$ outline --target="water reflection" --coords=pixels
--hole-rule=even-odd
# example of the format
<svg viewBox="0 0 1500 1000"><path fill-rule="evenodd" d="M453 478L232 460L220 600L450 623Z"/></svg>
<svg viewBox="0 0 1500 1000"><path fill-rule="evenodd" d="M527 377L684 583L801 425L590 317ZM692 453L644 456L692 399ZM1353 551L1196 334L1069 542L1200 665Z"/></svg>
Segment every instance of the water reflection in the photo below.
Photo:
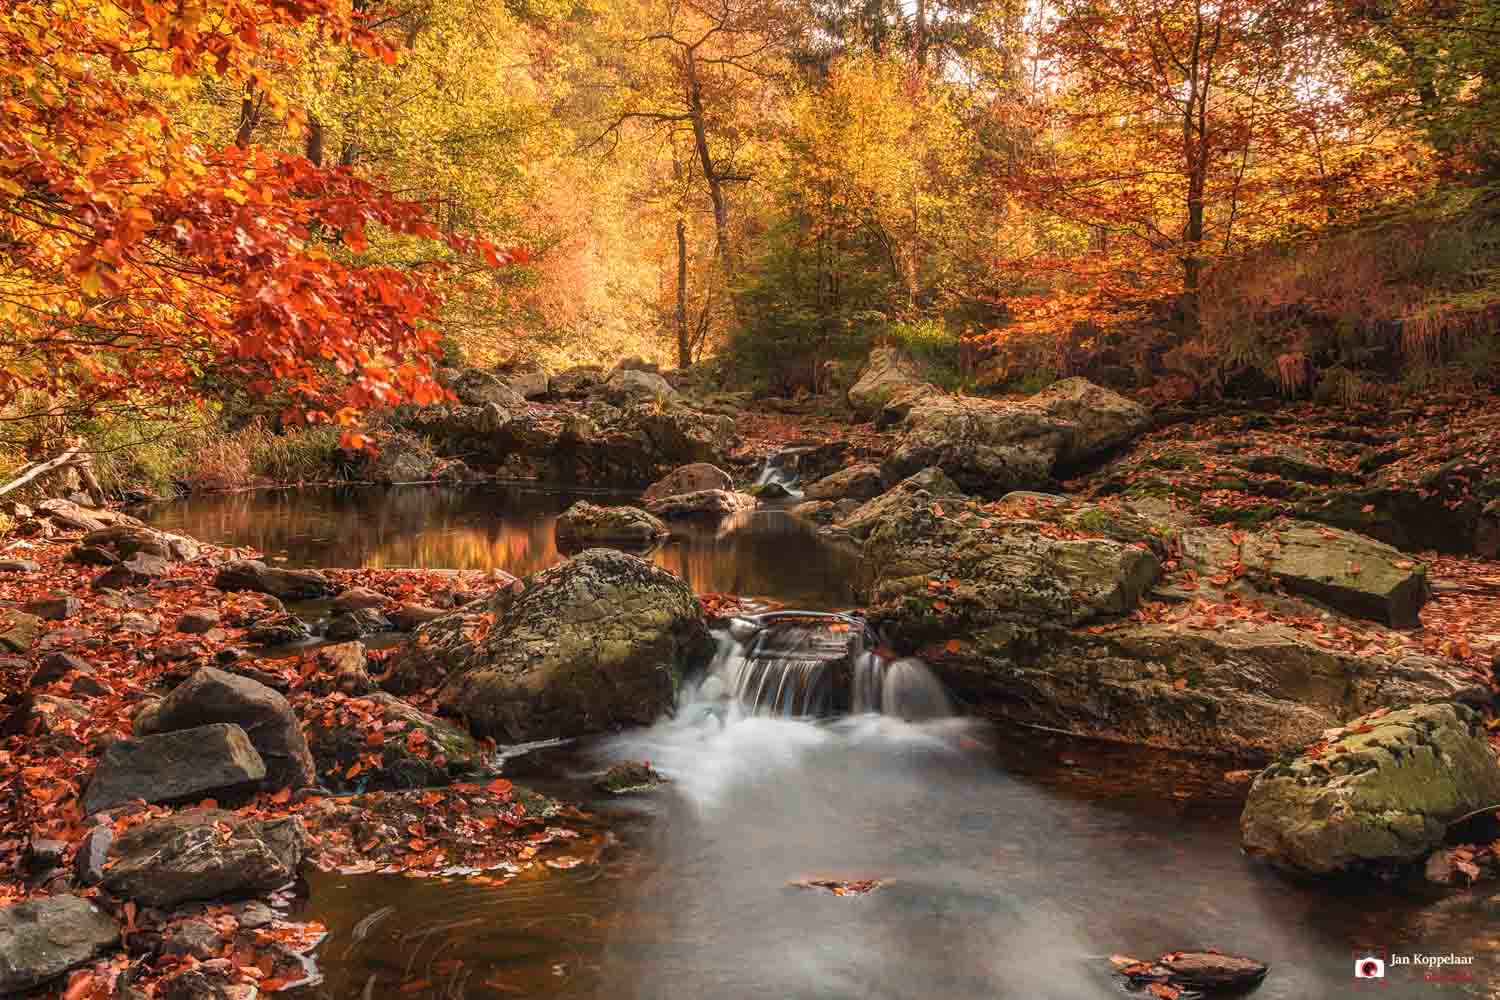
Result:
<svg viewBox="0 0 1500 1000"><path fill-rule="evenodd" d="M161 527L220 544L251 546L289 566L342 567L500 569L523 576L563 560L554 541L555 516L580 497L603 504L631 502L631 495L551 491L531 486L423 487L279 490L194 498L149 509L147 518ZM857 560L850 554L824 545L800 523L779 510L763 510L714 522L676 522L669 543L648 557L686 580L697 593L719 592L774 599L797 606L821 609L850 607L856 602Z"/></svg>

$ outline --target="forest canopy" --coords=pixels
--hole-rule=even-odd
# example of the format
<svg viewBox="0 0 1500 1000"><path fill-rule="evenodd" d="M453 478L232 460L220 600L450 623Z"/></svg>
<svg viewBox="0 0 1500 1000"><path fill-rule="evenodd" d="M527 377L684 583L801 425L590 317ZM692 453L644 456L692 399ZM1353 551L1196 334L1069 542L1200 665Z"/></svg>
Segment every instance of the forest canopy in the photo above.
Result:
<svg viewBox="0 0 1500 1000"><path fill-rule="evenodd" d="M750 2L746 0L242 1L205 7L141 0L8 3L0 21L5 116L1 122L0 409L14 445L43 417L63 423L270 397L279 419L356 425L371 408L441 399L436 363L567 365L628 357L712 367L723 377L775 394L810 389L881 341L900 341L952 384L977 392L1077 373L1168 397L1220 392L1249 378L1284 392L1356 399L1380 385L1415 388L1494 371L1496 358L1496 179L1500 169L1500 7L1484 0L1037 0Z"/></svg>

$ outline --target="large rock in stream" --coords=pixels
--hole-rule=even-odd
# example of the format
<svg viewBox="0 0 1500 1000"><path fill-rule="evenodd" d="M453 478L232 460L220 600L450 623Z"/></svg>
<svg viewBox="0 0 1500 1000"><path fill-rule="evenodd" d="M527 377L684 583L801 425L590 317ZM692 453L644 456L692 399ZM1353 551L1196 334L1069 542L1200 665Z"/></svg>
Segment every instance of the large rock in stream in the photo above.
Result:
<svg viewBox="0 0 1500 1000"><path fill-rule="evenodd" d="M206 793L229 789L247 790L266 777L266 766L241 726L221 723L109 743L83 797L83 811L87 816L138 799L150 802L168 802L201 797Z"/></svg>
<svg viewBox="0 0 1500 1000"><path fill-rule="evenodd" d="M1375 864L1412 862L1440 844L1450 823L1500 803L1500 770L1478 714L1462 705L1428 704L1392 712L1370 714L1330 733L1295 758L1266 768L1253 783L1240 821L1245 850L1282 867L1314 874L1328 874Z"/></svg>
<svg viewBox="0 0 1500 1000"><path fill-rule="evenodd" d="M670 706L684 668L707 651L709 642L702 608L688 586L672 574L637 557L609 549L590 549L559 565L525 578L523 590L504 589L482 605L469 607L424 625L393 660L389 683L397 690L425 687L445 679L438 701L448 711L466 718L477 733L515 741L598 732L621 724L649 724Z"/></svg>
<svg viewBox="0 0 1500 1000"><path fill-rule="evenodd" d="M269 567L263 561L246 559L228 562L219 569L214 581L215 588L227 592L248 591L268 594L282 600L302 600L332 596L338 588L325 576L316 570L294 570Z"/></svg>
<svg viewBox="0 0 1500 1000"><path fill-rule="evenodd" d="M882 467L887 480L903 478L927 467L938 467L963 489L986 495L1043 487L1052 479L1054 472L1099 456L1146 430L1150 420L1146 409L1127 398L1079 378L1065 379L1023 401L1001 401L933 393L914 402L902 425L904 433Z"/></svg>
<svg viewBox="0 0 1500 1000"><path fill-rule="evenodd" d="M638 550L649 549L671 533L666 524L648 512L632 506L600 506L580 499L556 518L555 533L557 544L562 551L577 550L592 546L608 546Z"/></svg>
<svg viewBox="0 0 1500 1000"><path fill-rule="evenodd" d="M119 939L119 928L115 920L91 902L78 896L62 895L27 900L0 909L0 995L11 996L43 984L92 959Z"/></svg>

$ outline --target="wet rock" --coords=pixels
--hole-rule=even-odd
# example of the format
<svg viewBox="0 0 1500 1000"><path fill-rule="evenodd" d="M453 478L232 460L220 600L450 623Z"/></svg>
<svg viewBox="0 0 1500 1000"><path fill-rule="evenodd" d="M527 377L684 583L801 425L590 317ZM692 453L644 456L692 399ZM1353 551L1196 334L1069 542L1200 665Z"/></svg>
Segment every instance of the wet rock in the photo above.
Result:
<svg viewBox="0 0 1500 1000"><path fill-rule="evenodd" d="M792 516L819 526L830 526L847 517L860 505L857 500L842 500L836 501L816 500L803 502L788 508L788 513Z"/></svg>
<svg viewBox="0 0 1500 1000"><path fill-rule="evenodd" d="M619 724L648 724L669 706L684 668L707 651L709 642L702 609L690 589L679 578L639 558L610 549L589 549L566 562L526 578L521 592L505 587L484 604L473 605L423 626L393 660L390 674L397 685L425 685L447 676L438 701L446 710L467 718L480 735L496 734L516 741L603 731ZM471 639L479 614L494 616L483 638Z"/></svg>
<svg viewBox="0 0 1500 1000"><path fill-rule="evenodd" d="M646 508L649 513L661 518L671 518L697 516L722 516L756 509L757 500L748 494L721 490L705 490L692 493L668 496L648 502Z"/></svg>
<svg viewBox="0 0 1500 1000"><path fill-rule="evenodd" d="M176 624L176 630L181 633L192 634L203 634L218 626L220 622L220 613L214 609L199 607L187 609L179 618Z"/></svg>
<svg viewBox="0 0 1500 1000"><path fill-rule="evenodd" d="M76 598L70 595L55 595L29 602L24 607L25 612L44 620L56 621L69 619L80 613L83 604Z"/></svg>
<svg viewBox="0 0 1500 1000"><path fill-rule="evenodd" d="M637 403L673 400L681 394L657 373L626 369L614 372L602 386L600 392L609 403L619 407Z"/></svg>
<svg viewBox="0 0 1500 1000"><path fill-rule="evenodd" d="M214 587L227 592L250 591L271 595L281 600L300 600L332 596L337 589L327 577L315 570L292 570L270 567L258 560L236 560L223 565L215 576Z"/></svg>
<svg viewBox="0 0 1500 1000"><path fill-rule="evenodd" d="M62 841L49 838L41 838L33 836L28 845L26 859L26 863L33 872L43 873L48 872L62 864L68 845Z"/></svg>
<svg viewBox="0 0 1500 1000"><path fill-rule="evenodd" d="M382 594L366 587L353 587L340 593L333 601L331 606L333 611L337 613L342 613L368 609L383 609L389 600Z"/></svg>
<svg viewBox="0 0 1500 1000"><path fill-rule="evenodd" d="M645 792L669 781L652 767L648 761L625 761L612 766L594 782L595 788L602 792L615 795L635 794Z"/></svg>
<svg viewBox="0 0 1500 1000"><path fill-rule="evenodd" d="M119 940L119 929L114 919L86 899L70 894L28 900L0 909L0 994L9 995L25 991L53 980L69 970L90 960Z"/></svg>
<svg viewBox="0 0 1500 1000"><path fill-rule="evenodd" d="M322 647L312 655L317 668L307 683L307 688L316 694L325 694L337 691L350 696L360 696L372 692L375 686L367 671L367 656L362 643L350 641Z"/></svg>
<svg viewBox="0 0 1500 1000"><path fill-rule="evenodd" d="M467 776L478 776L488 772L485 753L480 743L462 729L419 710L381 691L361 697L317 702L306 709L308 742L325 785L334 791L407 789L440 786ZM372 746L367 737L372 722L382 728L383 740ZM371 766L368 757L373 753L379 756L379 764Z"/></svg>
<svg viewBox="0 0 1500 1000"><path fill-rule="evenodd" d="M110 566L97 576L91 585L94 590L128 590L133 588L147 586L167 576L170 571L170 564L162 557L145 553L139 553Z"/></svg>
<svg viewBox="0 0 1500 1000"><path fill-rule="evenodd" d="M266 594L249 592L241 595L223 617L224 622L233 627L242 628L252 626L258 622L268 619L282 616L287 613L284 604L276 597Z"/></svg>
<svg viewBox="0 0 1500 1000"><path fill-rule="evenodd" d="M794 496L791 488L784 484L775 480L769 480L745 488L744 493L756 498L773 500L786 498Z"/></svg>
<svg viewBox="0 0 1500 1000"><path fill-rule="evenodd" d="M559 515L555 523L556 542L563 551L576 550L597 545L642 550L651 548L669 534L669 529L659 518L639 508L627 506L603 507L579 500Z"/></svg>
<svg viewBox="0 0 1500 1000"><path fill-rule="evenodd" d="M902 478L928 466L940 467L959 487L986 495L1046 486L1055 471L1094 458L1144 432L1150 419L1143 407L1113 392L1077 378L1064 380L1023 401L1000 401L940 394L927 396L914 405L903 423L904 433L882 468L886 479Z"/></svg>
<svg viewBox="0 0 1500 1000"><path fill-rule="evenodd" d="M1254 959L1220 954L1216 952L1171 952L1152 962L1141 962L1120 957L1114 959L1118 971L1139 986L1156 982L1181 991L1206 992L1239 992L1252 988L1264 979L1269 969L1267 964Z"/></svg>
<svg viewBox="0 0 1500 1000"><path fill-rule="evenodd" d="M6 652L22 654L29 652L37 642L42 630L42 619L34 615L11 610L0 609L0 652Z"/></svg>
<svg viewBox="0 0 1500 1000"><path fill-rule="evenodd" d="M1422 857L1441 843L1450 823L1500 801L1500 770L1478 715L1463 705L1431 704L1358 718L1293 759L1268 766L1253 784L1240 821L1244 849L1279 866L1313 874L1328 874L1372 864L1409 862Z"/></svg>
<svg viewBox="0 0 1500 1000"><path fill-rule="evenodd" d="M169 732L215 723L234 723L243 728L266 765L266 788L301 788L314 782L313 763L295 713L284 697L261 683L205 666L171 691L165 698L143 711L134 722L133 731L140 736Z"/></svg>
<svg viewBox="0 0 1500 1000"><path fill-rule="evenodd" d="M328 623L325 633L328 639L339 642L393 629L392 624L381 612L372 608L364 608L339 614Z"/></svg>
<svg viewBox="0 0 1500 1000"><path fill-rule="evenodd" d="M231 907L231 913L238 922L240 927L247 930L253 930L269 926L279 918L277 912L269 906L259 901L251 900Z"/></svg>
<svg viewBox="0 0 1500 1000"><path fill-rule="evenodd" d="M1275 476L1285 480L1318 485L1353 481L1355 477L1332 467L1316 462L1304 452L1286 449L1274 452L1252 455L1235 459L1233 464L1252 473Z"/></svg>
<svg viewBox="0 0 1500 1000"><path fill-rule="evenodd" d="M90 829L81 842L74 856L74 880L80 887L90 887L102 880L108 855L114 841L112 827L106 823L100 823Z"/></svg>
<svg viewBox="0 0 1500 1000"><path fill-rule="evenodd" d="M829 500L852 499L863 501L879 496L885 489L879 468L871 464L859 464L841 470L807 485L803 495L808 500Z"/></svg>
<svg viewBox="0 0 1500 1000"><path fill-rule="evenodd" d="M91 815L137 799L153 802L169 802L202 797L205 793L226 790L245 790L266 778L266 766L240 725L217 723L157 735L118 740L108 746L84 794L82 804L85 815Z"/></svg>
<svg viewBox="0 0 1500 1000"><path fill-rule="evenodd" d="M244 635L245 641L260 646L271 647L295 644L309 640L312 636L310 627L301 619L295 616L287 614L257 621Z"/></svg>
<svg viewBox="0 0 1500 1000"><path fill-rule="evenodd" d="M256 1000L260 992L254 984L240 980L229 961L222 959L216 959L176 971L165 977L157 984L156 997L160 1000Z"/></svg>
<svg viewBox="0 0 1500 1000"><path fill-rule="evenodd" d="M1199 529L1183 532L1180 539L1184 557L1202 567L1207 575L1223 572L1238 563L1256 580L1277 584L1289 592L1309 597L1348 615L1378 621L1399 628L1416 627L1430 592L1425 569L1392 547L1357 534L1312 523L1291 521L1241 534L1237 545L1232 534L1221 529Z"/></svg>
<svg viewBox="0 0 1500 1000"><path fill-rule="evenodd" d="M878 347L872 350L855 383L848 391L847 399L855 413L865 419L876 419L887 406L902 399L910 401L927 394L935 394L941 391L922 378L914 362L896 347Z"/></svg>
<svg viewBox="0 0 1500 1000"><path fill-rule="evenodd" d="M299 816L263 821L249 820L221 810L196 809L184 811L132 828L118 838L111 853L112 861L101 884L110 892L151 906L171 907L187 901L274 890L293 880L300 864L306 836Z"/></svg>
<svg viewBox="0 0 1500 1000"><path fill-rule="evenodd" d="M40 571L41 567L36 561L21 559L0 559L0 573L19 575L28 575Z"/></svg>

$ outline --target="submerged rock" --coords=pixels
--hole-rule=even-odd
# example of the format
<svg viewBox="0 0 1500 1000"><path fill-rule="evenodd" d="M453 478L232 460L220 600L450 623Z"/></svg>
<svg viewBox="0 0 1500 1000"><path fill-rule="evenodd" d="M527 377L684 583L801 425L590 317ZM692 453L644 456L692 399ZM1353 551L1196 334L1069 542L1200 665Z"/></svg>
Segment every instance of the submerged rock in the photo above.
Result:
<svg viewBox="0 0 1500 1000"><path fill-rule="evenodd" d="M1266 767L1253 784L1240 821L1244 849L1279 866L1313 874L1327 874L1373 864L1417 861L1442 842L1449 823L1500 803L1500 770L1478 715L1463 705L1431 704L1357 718L1291 760Z"/></svg>
<svg viewBox="0 0 1500 1000"><path fill-rule="evenodd" d="M216 809L197 809L180 812L130 829L113 844L112 861L101 884L110 892L151 906L170 907L191 900L204 900L232 894L275 890L293 879L300 864L306 837L300 817L293 816L261 822Z"/></svg>
<svg viewBox="0 0 1500 1000"><path fill-rule="evenodd" d="M1157 982L1180 990L1217 992L1224 991L1240 992L1259 984L1270 969L1266 963L1253 959L1210 952L1171 952L1152 962L1143 962L1118 956L1112 959L1119 973L1140 986Z"/></svg>
<svg viewBox="0 0 1500 1000"><path fill-rule="evenodd" d="M688 586L672 574L634 556L608 549L590 549L559 565L527 577L519 594L507 587L478 608L471 606L422 626L395 659L390 672L398 690L412 682L420 686L446 676L438 701L446 710L467 718L476 732L517 741L601 731L620 724L648 724L670 706L684 667L709 648L703 610Z"/></svg>
<svg viewBox="0 0 1500 1000"><path fill-rule="evenodd" d="M115 920L88 900L72 895L60 895L23 901L0 909L0 995L18 994L57 978L69 970L92 959L119 940L119 927Z"/></svg>
<svg viewBox="0 0 1500 1000"><path fill-rule="evenodd" d="M624 761L611 766L605 773L597 778L594 783L596 790L615 795L625 795L645 792L669 781L652 767L648 761Z"/></svg>
<svg viewBox="0 0 1500 1000"><path fill-rule="evenodd" d="M646 507L650 513L660 518L671 518L697 516L723 516L755 509L758 504L756 498L747 494L716 489L663 497L649 502Z"/></svg>
<svg viewBox="0 0 1500 1000"><path fill-rule="evenodd" d="M572 505L557 518L555 529L556 540L560 550L576 550L595 545L614 546L639 550L651 548L671 532L659 518L639 508L627 506L603 507L581 500Z"/></svg>

